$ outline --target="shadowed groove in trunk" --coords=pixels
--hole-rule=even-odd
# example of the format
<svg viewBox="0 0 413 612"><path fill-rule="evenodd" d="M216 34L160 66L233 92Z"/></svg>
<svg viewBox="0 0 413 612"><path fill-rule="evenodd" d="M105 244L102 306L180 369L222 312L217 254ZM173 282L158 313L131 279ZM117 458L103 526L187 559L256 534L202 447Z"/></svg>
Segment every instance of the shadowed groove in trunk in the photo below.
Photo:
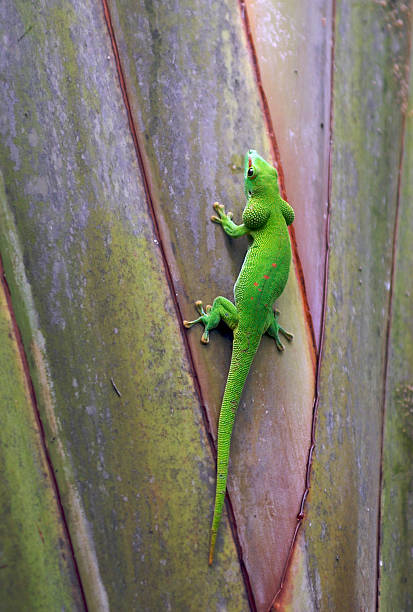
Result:
<svg viewBox="0 0 413 612"><path fill-rule="evenodd" d="M297 523L294 531L278 589L274 596L270 608L274 610L278 608L277 600L281 596L293 553L298 533L302 524L304 517L305 504L310 488L311 471L313 454L315 449L315 436L319 398L319 382L323 351L328 279L329 255L329 237L331 202L331 178L333 131L333 91L336 7L336 0L331 0L332 4L331 23L331 47L330 100L329 130L330 134L328 159L328 196L325 241L324 280L322 302L322 311L318 354L315 338L313 322L306 294L305 281L297 244L293 227L290 226L293 254L311 340L315 363L315 390L310 447L309 447L304 490L297 516ZM251 30L245 0L240 0L240 9L243 21L262 106L264 116L279 176L280 190L283 198L287 200L285 182L280 153L277 143L269 107L261 77L254 41Z"/></svg>
<svg viewBox="0 0 413 612"><path fill-rule="evenodd" d="M113 27L110 10L106 0L102 0L102 6L118 74L119 82L126 111L130 130L141 174L147 201L149 213L153 222L155 234L158 240L165 273L178 320L180 332L191 369L195 387L200 404L202 416L208 439L215 462L217 456L216 447L211 432L211 428L206 411L198 376L195 367L192 352L187 337L183 332L182 322L183 318L176 295L169 264L163 244L163 240L157 220L148 178L139 141L138 132L133 117L117 41ZM256 606L247 569L244 562L241 544L239 540L237 526L234 513L228 492L226 496L227 512L238 556L250 607L252 612L256 612Z"/></svg>
<svg viewBox="0 0 413 612"><path fill-rule="evenodd" d="M377 539L377 573L376 596L376 610L380 609L381 558L382 537L381 532L382 528L383 482L384 460L384 447L386 431L387 396L389 372L389 362L392 326L396 268L400 215L402 181L403 175L406 132L406 120L408 111L409 93L409 88L411 76L412 26L411 6L410 10L408 32L409 36L408 51L408 63L405 76L407 85L405 96L402 119L400 153L397 182L397 193L393 235L391 269L390 286L388 302L386 328L385 353L384 362L382 396L382 414L380 448L380 474L378 496Z"/></svg>
<svg viewBox="0 0 413 612"><path fill-rule="evenodd" d="M55 498L59 514L61 518L63 530L67 541L67 545L72 559L74 571L77 579L81 598L84 608L87 612L88 608L85 593L69 529L67 519L62 501L51 458L47 448L45 432L38 408L38 404L34 387L30 372L28 361L23 342L22 337L13 308L12 298L3 265L3 261L0 252L0 272L1 282L7 302L7 306L12 324L15 338L28 390L34 416L40 436L40 443L45 459L48 471L48 476Z"/></svg>
<svg viewBox="0 0 413 612"><path fill-rule="evenodd" d="M239 0L240 11L252 62L263 113L272 150L272 154L276 165L279 177L280 192L283 199L288 201L286 191L283 167L282 166L280 153L275 133L267 99L262 81L255 45L250 25L247 8L244 0ZM311 339L313 358L316 364L317 354L313 323L305 287L305 281L297 244L294 227L290 224L289 229L292 246L294 264L305 312L309 335Z"/></svg>

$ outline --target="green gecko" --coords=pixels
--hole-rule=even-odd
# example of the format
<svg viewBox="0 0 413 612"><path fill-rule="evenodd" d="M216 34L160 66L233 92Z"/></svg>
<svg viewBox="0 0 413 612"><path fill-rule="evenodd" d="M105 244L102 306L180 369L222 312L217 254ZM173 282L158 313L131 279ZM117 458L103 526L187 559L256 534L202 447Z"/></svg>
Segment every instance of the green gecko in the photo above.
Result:
<svg viewBox="0 0 413 612"><path fill-rule="evenodd" d="M247 200L242 216L243 224L237 225L232 221L232 212L225 213L224 206L216 202L213 206L218 216L210 217L213 222L221 225L226 234L234 238L248 234L252 239L239 275L234 287L235 306L230 300L220 296L204 309L201 300L194 303L201 316L193 321L182 322L188 328L197 323L203 323L204 331L200 341L209 343L209 332L223 320L233 331L233 346L231 362L219 416L217 450L217 474L215 504L210 539L209 566L213 561L215 544L225 498L231 436L235 415L249 370L263 334L267 333L274 338L277 348L281 351L285 349L279 338L279 332L290 341L294 337L278 324L279 311L273 312L273 304L283 291L287 282L291 259L291 244L287 226L294 221L294 209L280 196L277 171L253 150L249 150L245 157L244 189Z"/></svg>

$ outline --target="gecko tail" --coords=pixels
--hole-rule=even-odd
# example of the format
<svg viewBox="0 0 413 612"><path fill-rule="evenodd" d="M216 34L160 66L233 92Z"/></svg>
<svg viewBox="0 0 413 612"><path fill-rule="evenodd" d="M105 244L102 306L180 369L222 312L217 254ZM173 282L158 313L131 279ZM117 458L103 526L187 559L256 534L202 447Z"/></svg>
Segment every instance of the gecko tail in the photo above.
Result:
<svg viewBox="0 0 413 612"><path fill-rule="evenodd" d="M210 567L213 563L214 556L215 546L217 536L217 532L215 529L215 531L211 529L210 541L209 558L209 559L208 563Z"/></svg>
<svg viewBox="0 0 413 612"><path fill-rule="evenodd" d="M210 536L209 565L213 564L215 545L225 499L231 436L236 413L247 376L261 339L261 331L254 334L244 332L238 328L234 332L234 338L231 362L221 408L218 426L217 455L217 470L215 504Z"/></svg>

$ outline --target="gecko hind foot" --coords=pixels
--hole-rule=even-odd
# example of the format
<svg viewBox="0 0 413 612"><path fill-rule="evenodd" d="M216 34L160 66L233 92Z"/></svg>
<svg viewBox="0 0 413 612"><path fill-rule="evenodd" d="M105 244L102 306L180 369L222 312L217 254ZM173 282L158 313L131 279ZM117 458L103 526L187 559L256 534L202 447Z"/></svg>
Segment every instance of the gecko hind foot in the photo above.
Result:
<svg viewBox="0 0 413 612"><path fill-rule="evenodd" d="M202 301L198 300L195 303L195 308L201 316L192 321L183 320L183 324L187 329L198 323L202 323L205 328L200 341L204 344L209 344L209 332L217 327L221 319L232 329L234 329L238 321L238 316L236 308L230 301L223 297L219 296L214 301L212 307L210 304L206 305L204 310Z"/></svg>
<svg viewBox="0 0 413 612"><path fill-rule="evenodd" d="M198 311L200 315L205 316L206 314L203 307L203 303L201 300L197 300L195 303L195 307L197 311Z"/></svg>
<svg viewBox="0 0 413 612"><path fill-rule="evenodd" d="M198 323L202 323L205 327L204 333L201 338L201 342L204 344L209 344L209 330L207 329L208 323L209 314L211 310L211 305L207 305L204 310L203 304L201 300L197 300L194 304L196 309L201 316L196 319L191 321L183 320L184 327L189 328Z"/></svg>
<svg viewBox="0 0 413 612"><path fill-rule="evenodd" d="M285 330L283 327L279 326L279 332L290 342L293 340L294 336L293 334Z"/></svg>
<svg viewBox="0 0 413 612"><path fill-rule="evenodd" d="M203 322L201 318L207 316L208 313L212 306L208 305L207 305L205 310L204 310L202 301L201 300L197 300L194 304L196 309L199 313L202 316L192 321L183 320L183 324L186 328L190 328L193 325L199 322Z"/></svg>
<svg viewBox="0 0 413 612"><path fill-rule="evenodd" d="M280 315L280 311L276 310L273 315L272 319L269 325L267 330L267 334L274 338L276 345L277 349L281 352L285 350L285 347L281 341L279 336L280 332L290 343L293 339L294 335L287 331L278 323L278 319Z"/></svg>

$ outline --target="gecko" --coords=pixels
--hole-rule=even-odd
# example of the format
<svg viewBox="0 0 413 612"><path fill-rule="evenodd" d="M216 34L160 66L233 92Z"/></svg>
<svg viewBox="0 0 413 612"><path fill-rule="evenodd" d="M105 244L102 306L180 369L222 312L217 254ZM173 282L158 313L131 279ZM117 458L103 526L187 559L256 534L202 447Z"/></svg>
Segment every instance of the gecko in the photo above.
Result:
<svg viewBox="0 0 413 612"><path fill-rule="evenodd" d="M231 437L235 416L248 373L264 332L274 339L278 350L283 351L284 347L279 337L280 333L290 342L294 337L279 324L279 310L273 310L274 302L282 293L287 283L292 255L288 226L294 221L294 209L280 195L277 170L251 148L245 155L244 188L247 201L242 216L242 225L236 225L233 220L233 212L225 212L225 206L217 202L212 205L216 213L210 219L220 225L225 233L232 238L248 235L251 241L234 288L235 304L225 297L219 296L204 309L201 301L196 301L195 306L200 316L192 321L182 321L187 329L200 322L205 326L200 342L208 344L210 332L223 320L233 332L233 345L231 361L223 396L218 425L217 452L217 473L214 511L210 536L209 565L213 563L215 545L225 499Z"/></svg>

